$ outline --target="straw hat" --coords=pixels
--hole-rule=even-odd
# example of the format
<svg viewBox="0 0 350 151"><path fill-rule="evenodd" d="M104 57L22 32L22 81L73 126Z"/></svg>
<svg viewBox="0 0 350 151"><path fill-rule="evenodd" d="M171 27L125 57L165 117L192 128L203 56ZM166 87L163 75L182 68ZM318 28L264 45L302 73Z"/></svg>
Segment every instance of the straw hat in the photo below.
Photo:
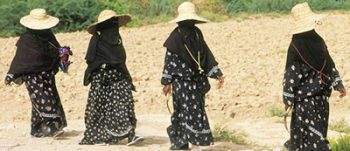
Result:
<svg viewBox="0 0 350 151"><path fill-rule="evenodd" d="M176 23L187 20L194 20L198 22L196 23L205 23L210 21L206 19L197 15L196 12L196 8L194 4L190 2L183 2L183 3L179 5L178 10L178 17L173 20L169 22L172 23Z"/></svg>
<svg viewBox="0 0 350 151"><path fill-rule="evenodd" d="M304 32L309 31L315 29L316 25L320 23L321 19L325 17L325 15L313 13L310 7L307 2L306 2L295 5L292 9L291 12L293 19L294 24L292 32L292 34L295 34Z"/></svg>
<svg viewBox="0 0 350 151"><path fill-rule="evenodd" d="M93 34L96 29L97 24L101 23L115 17L118 18L119 27L125 25L129 22L131 21L131 17L128 15L123 14L121 15L117 15L116 12L115 12L111 10L103 10L99 15L97 19L98 19L98 21L89 26L87 30L90 34Z"/></svg>
<svg viewBox="0 0 350 151"><path fill-rule="evenodd" d="M31 10L29 15L25 16L20 19L20 23L24 26L31 29L38 30L48 29L53 27L57 25L59 21L59 19L55 17L48 15L45 9L38 8L36 9Z"/></svg>

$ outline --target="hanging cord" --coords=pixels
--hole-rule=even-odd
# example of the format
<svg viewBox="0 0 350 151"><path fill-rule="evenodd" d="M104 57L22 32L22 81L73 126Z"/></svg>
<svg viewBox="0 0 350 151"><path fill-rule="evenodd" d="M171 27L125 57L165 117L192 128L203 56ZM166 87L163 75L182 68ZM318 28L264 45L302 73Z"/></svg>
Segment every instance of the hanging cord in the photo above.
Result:
<svg viewBox="0 0 350 151"><path fill-rule="evenodd" d="M49 41L47 42L56 49L58 49L58 47L54 45L54 44Z"/></svg>
<svg viewBox="0 0 350 151"><path fill-rule="evenodd" d="M185 42L184 45L187 51L191 57L195 62L198 66L198 71L199 69L200 73L202 73L205 71L201 68L200 59L200 50L196 51L198 52L198 61L197 61L191 52ZM197 39L198 41L199 37L199 36L197 32L195 31ZM178 30L181 34L181 30L179 29Z"/></svg>
<svg viewBox="0 0 350 151"><path fill-rule="evenodd" d="M36 106L36 105L31 98L31 102L33 107L38 113L42 120L44 120L44 116L43 118L42 114Z"/></svg>
<svg viewBox="0 0 350 151"><path fill-rule="evenodd" d="M323 77L326 77L328 79L332 79L324 73L323 72L324 69L327 63L327 61L325 58L324 61L323 65L321 69L322 70L318 70L306 61L306 60L301 54L298 48L292 43L292 45L294 49L299 55L303 61L304 62L312 69L316 71L319 75L321 79L321 82L325 84L326 84L324 80L323 81ZM326 52L325 48L324 51L325 52Z"/></svg>
<svg viewBox="0 0 350 151"><path fill-rule="evenodd" d="M289 115L289 113L291 113L293 109L293 106L289 107L288 106L287 111L286 109L284 116L283 114L284 118L284 125L287 132L290 133L290 129L289 131L287 123L287 118Z"/></svg>
<svg viewBox="0 0 350 151"><path fill-rule="evenodd" d="M170 93L167 97L167 100L166 100L168 112L172 115L172 114L169 103L170 97Z"/></svg>

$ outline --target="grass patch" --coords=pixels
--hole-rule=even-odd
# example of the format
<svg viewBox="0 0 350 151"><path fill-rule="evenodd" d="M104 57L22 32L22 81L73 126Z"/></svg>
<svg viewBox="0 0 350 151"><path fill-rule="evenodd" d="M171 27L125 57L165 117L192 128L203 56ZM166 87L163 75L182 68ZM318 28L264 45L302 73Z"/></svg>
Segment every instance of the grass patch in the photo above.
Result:
<svg viewBox="0 0 350 151"><path fill-rule="evenodd" d="M219 22L228 20L230 17L227 15L221 14L217 14L210 11L203 11L199 14L205 18L211 21L212 22Z"/></svg>
<svg viewBox="0 0 350 151"><path fill-rule="evenodd" d="M330 143L331 145L332 151L350 151L350 135L345 135L343 136L342 136L335 140L330 139Z"/></svg>
<svg viewBox="0 0 350 151"><path fill-rule="evenodd" d="M272 12L285 13L289 13L291 9L294 5L298 3L305 2L305 0L223 0L221 1L225 4L224 6L226 12L231 13L238 13L242 12L255 13L267 13ZM348 0L309 0L306 2L308 2L313 10L323 11L324 10L348 10L350 7L350 1Z"/></svg>
<svg viewBox="0 0 350 151"><path fill-rule="evenodd" d="M282 56L287 54L287 50L283 49L279 49L279 50L274 51L274 55Z"/></svg>
<svg viewBox="0 0 350 151"><path fill-rule="evenodd" d="M269 112L270 116L275 117L284 117L285 111L283 107L275 104L273 105L271 105L268 110L269 110Z"/></svg>
<svg viewBox="0 0 350 151"><path fill-rule="evenodd" d="M332 130L343 133L350 133L350 127L346 120L343 118L337 121L332 122L329 126L329 129Z"/></svg>
<svg viewBox="0 0 350 151"><path fill-rule="evenodd" d="M213 134L215 141L224 141L240 145L248 145L249 143L249 142L246 137L248 136L243 132L231 131L224 127L219 126L215 126L213 133Z"/></svg>

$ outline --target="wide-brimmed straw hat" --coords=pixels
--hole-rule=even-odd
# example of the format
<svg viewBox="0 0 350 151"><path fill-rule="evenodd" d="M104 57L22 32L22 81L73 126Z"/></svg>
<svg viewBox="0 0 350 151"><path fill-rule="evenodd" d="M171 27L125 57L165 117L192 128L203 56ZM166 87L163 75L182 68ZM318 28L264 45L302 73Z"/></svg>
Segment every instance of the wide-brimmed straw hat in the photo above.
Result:
<svg viewBox="0 0 350 151"><path fill-rule="evenodd" d="M194 4L190 2L184 2L178 6L178 15L175 19L170 21L169 23L176 23L187 20L195 20L197 24L198 23L205 23L210 21L206 19L197 15L196 12L196 8Z"/></svg>
<svg viewBox="0 0 350 151"><path fill-rule="evenodd" d="M38 30L48 29L53 27L57 25L59 21L59 19L55 17L48 15L45 9L38 8L36 9L31 10L29 15L25 16L20 19L20 23L24 26L31 29Z"/></svg>
<svg viewBox="0 0 350 151"><path fill-rule="evenodd" d="M87 30L90 34L93 34L95 31L98 24L108 20L115 17L118 18L119 27L125 25L129 22L131 21L131 16L124 14L120 15L116 15L118 14L112 10L103 10L99 15L97 19L98 21L89 26Z"/></svg>
<svg viewBox="0 0 350 151"><path fill-rule="evenodd" d="M291 11L291 14L293 18L294 26L293 24L293 29L291 33L292 34L302 33L308 31L315 29L316 26L319 22L320 24L321 19L325 17L326 15L321 14L317 14L313 12L307 2L303 2L305 3L301 3L294 6Z"/></svg>

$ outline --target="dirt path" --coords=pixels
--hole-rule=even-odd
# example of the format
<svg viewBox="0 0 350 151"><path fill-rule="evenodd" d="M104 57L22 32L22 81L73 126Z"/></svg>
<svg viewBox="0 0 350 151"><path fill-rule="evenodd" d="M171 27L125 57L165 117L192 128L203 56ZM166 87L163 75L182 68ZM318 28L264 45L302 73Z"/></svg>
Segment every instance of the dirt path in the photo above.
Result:
<svg viewBox="0 0 350 151"><path fill-rule="evenodd" d="M117 145L104 146L88 145L77 145L83 136L84 124L83 120L69 120L67 129L65 127L65 134L60 138L55 140L51 138L34 138L29 135L29 122L10 122L10 121L0 124L0 151L51 151L98 151L102 150L110 151L161 151L168 150L169 146L169 141L165 130L169 123L170 116L165 114L150 114L138 116L138 126L136 132L139 135L145 137L145 141L139 145L130 147L125 146L126 140ZM203 147L204 151L250 151L254 150L258 151L269 150L279 151L283 149L283 142L288 139L288 134L284 128L281 118L271 118L267 119L234 120L223 125L222 126L230 127L230 129L243 132L246 134L246 138L251 144L247 146L238 145L226 142L215 142L215 145L208 147ZM330 130L330 137L335 137L339 134ZM219 123L211 122L211 125L215 125Z"/></svg>
<svg viewBox="0 0 350 151"><path fill-rule="evenodd" d="M141 145L130 147L125 147L126 140L122 141L119 145L102 146L90 145L78 145L78 143L83 136L84 125L83 120L69 120L69 125L65 130L66 132L63 137L56 140L49 138L34 138L29 135L29 122L8 122L0 124L0 151L73 151L105 151L109 150L118 151L161 151L168 150L169 146L168 138L165 130L169 123L170 118L168 115L156 114L151 115L142 115L138 117L138 121L137 134L145 137L145 141ZM221 142L216 142L214 146L203 148L207 151L234 151L244 149L247 147Z"/></svg>

